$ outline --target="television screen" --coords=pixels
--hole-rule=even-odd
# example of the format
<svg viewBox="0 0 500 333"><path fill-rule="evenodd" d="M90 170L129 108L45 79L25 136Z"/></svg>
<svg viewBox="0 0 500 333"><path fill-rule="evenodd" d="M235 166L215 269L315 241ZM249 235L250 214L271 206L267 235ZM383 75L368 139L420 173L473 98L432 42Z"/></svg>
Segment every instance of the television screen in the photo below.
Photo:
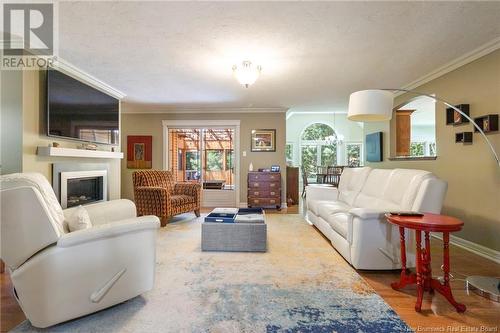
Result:
<svg viewBox="0 0 500 333"><path fill-rule="evenodd" d="M47 108L48 128L47 132L49 136L69 138L90 142L105 144L119 144L119 100L104 93L61 72L50 68L47 72Z"/></svg>

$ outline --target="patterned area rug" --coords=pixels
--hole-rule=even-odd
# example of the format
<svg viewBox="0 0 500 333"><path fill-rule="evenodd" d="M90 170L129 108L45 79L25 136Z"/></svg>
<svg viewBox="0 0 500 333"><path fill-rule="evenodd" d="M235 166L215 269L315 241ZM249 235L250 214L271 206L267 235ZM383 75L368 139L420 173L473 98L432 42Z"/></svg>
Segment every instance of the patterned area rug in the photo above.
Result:
<svg viewBox="0 0 500 333"><path fill-rule="evenodd" d="M342 258L318 232L298 215L268 214L268 253L246 253L200 252L201 220L185 215L161 230L158 235L157 266L155 287L152 291L109 309L44 330L36 330L26 321L13 330L17 332L45 331L56 332L318 332L412 332L409 328L397 315Z"/></svg>

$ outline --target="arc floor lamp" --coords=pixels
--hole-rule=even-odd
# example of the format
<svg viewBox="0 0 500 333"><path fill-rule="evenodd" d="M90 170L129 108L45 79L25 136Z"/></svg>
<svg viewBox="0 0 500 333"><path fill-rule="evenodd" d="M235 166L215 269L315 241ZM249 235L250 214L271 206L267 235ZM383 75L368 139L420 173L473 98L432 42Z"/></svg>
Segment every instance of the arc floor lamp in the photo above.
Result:
<svg viewBox="0 0 500 333"><path fill-rule="evenodd" d="M388 88L384 89L366 90L354 92L350 95L347 119L360 122L387 121L392 119L394 99L394 92L403 92L415 95L428 97L438 102L441 102L454 110L470 121L479 132L489 147L498 167L500 167L500 163L498 155L483 131L469 116L448 102L432 95L412 90L393 88ZM465 279L467 290L473 290L480 295L500 303L500 279L495 277L475 276L470 276Z"/></svg>
<svg viewBox="0 0 500 333"><path fill-rule="evenodd" d="M363 90L355 92L350 95L349 108L347 117L349 120L361 122L383 121L387 121L392 118L393 110L394 96L393 92L404 92L419 96L425 96L442 103L456 111L471 122L473 126L477 129L485 141L496 161L498 167L500 167L500 160L493 146L486 136L482 129L478 126L472 118L450 103L442 99L432 95L411 90L396 88L388 88L384 89Z"/></svg>

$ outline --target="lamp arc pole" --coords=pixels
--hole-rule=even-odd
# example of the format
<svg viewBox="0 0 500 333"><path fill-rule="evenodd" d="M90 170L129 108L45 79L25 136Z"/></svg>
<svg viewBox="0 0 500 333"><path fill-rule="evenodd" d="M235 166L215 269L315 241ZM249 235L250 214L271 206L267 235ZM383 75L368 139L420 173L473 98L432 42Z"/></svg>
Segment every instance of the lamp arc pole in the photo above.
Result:
<svg viewBox="0 0 500 333"><path fill-rule="evenodd" d="M462 111L447 101L435 96L425 93L420 92L413 90L404 89L398 88L383 88L379 90L390 91L395 91L408 93L419 96L425 96L434 100L442 103L451 108L460 114L471 122L473 126L477 129L484 139L489 147L496 161L498 166L500 167L500 160L493 146L487 137L482 129L478 126L474 120Z"/></svg>

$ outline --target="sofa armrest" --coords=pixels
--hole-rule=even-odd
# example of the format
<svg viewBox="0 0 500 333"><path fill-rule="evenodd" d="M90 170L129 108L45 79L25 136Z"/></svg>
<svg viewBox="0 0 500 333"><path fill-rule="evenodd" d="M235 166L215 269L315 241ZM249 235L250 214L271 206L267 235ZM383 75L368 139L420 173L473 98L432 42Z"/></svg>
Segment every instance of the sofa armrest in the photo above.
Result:
<svg viewBox="0 0 500 333"><path fill-rule="evenodd" d="M106 224L99 226L73 232L62 235L57 242L57 246L65 248L75 246L83 243L87 243L107 238L116 237L128 233L135 233L150 230L156 230L160 227L159 220L156 216L143 216L124 220L119 222Z"/></svg>
<svg viewBox="0 0 500 333"><path fill-rule="evenodd" d="M337 188L335 187L322 186L314 185L308 185L306 188L306 201L309 200L313 201L314 200L333 201L337 200L338 196L339 193Z"/></svg>
<svg viewBox="0 0 500 333"><path fill-rule="evenodd" d="M384 214L387 212L375 209L365 208L354 208L350 210L349 209L349 213L355 217L358 217L362 219L379 219L384 218Z"/></svg>
<svg viewBox="0 0 500 333"><path fill-rule="evenodd" d="M169 216L168 209L170 205L171 195L169 191L165 188L161 187L149 187L146 186L142 187L134 187L134 194L135 202L137 206L137 213L139 216L146 215L154 215L160 217L164 217Z"/></svg>
<svg viewBox="0 0 500 333"><path fill-rule="evenodd" d="M120 199L118 200L114 200L92 204L86 205L85 208L89 215L92 225L100 225L122 220L132 218L137 216L136 208L135 204L131 201L126 199ZM66 219L77 209L77 207L73 207L64 210L64 214Z"/></svg>

